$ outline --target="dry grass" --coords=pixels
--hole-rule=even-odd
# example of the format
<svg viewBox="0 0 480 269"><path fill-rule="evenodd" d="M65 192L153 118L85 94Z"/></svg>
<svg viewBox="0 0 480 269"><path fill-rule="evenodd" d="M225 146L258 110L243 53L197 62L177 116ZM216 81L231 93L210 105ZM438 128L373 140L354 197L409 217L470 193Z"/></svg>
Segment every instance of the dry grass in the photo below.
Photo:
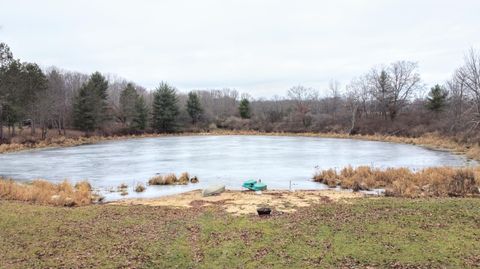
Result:
<svg viewBox="0 0 480 269"><path fill-rule="evenodd" d="M190 180L189 174L187 172L183 172L178 179L178 182L181 184L188 184Z"/></svg>
<svg viewBox="0 0 480 269"><path fill-rule="evenodd" d="M142 183L138 183L135 188L135 190L134 188L135 192L140 193L138 192L142 192L146 190L146 188Z"/></svg>
<svg viewBox="0 0 480 269"><path fill-rule="evenodd" d="M67 181L57 184L51 183L44 180L35 180L30 184L24 184L9 180L0 178L0 199L9 200L15 200L49 205L64 206L78 206L91 204L96 198L92 191L91 185L85 181L77 183L74 187Z"/></svg>
<svg viewBox="0 0 480 269"><path fill-rule="evenodd" d="M331 187L338 186L356 191L361 190L368 190L374 188L385 188L385 195L400 197L407 197L411 198L420 197L446 197L451 196L456 197L475 196L479 196L480 178L480 168L456 168L444 167L428 168L415 172L405 168L391 168L383 170L366 166L361 166L356 168L347 167L338 172L332 169L317 172L314 176L314 181L326 184Z"/></svg>
<svg viewBox="0 0 480 269"><path fill-rule="evenodd" d="M162 175L158 175L153 177L149 179L148 184L151 185L185 185L189 183L190 182L190 178L188 173L187 172L183 172L178 179L175 174L171 173L172 174ZM194 177L197 181L198 183L198 178Z"/></svg>

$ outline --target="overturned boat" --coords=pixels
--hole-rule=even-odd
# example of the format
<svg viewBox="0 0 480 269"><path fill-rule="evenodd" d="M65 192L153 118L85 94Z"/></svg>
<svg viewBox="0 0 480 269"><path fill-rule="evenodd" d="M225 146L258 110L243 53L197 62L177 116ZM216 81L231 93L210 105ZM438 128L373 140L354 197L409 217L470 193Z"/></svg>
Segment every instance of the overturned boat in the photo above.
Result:
<svg viewBox="0 0 480 269"><path fill-rule="evenodd" d="M210 186L206 188L202 191L202 196L207 196L216 195L221 193L225 191L225 185L213 185L215 186Z"/></svg>

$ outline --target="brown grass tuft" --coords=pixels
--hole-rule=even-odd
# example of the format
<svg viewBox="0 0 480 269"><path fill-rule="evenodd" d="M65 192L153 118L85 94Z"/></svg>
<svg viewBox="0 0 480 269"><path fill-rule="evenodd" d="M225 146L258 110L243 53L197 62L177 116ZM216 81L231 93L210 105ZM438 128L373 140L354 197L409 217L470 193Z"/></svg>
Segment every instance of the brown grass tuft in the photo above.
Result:
<svg viewBox="0 0 480 269"><path fill-rule="evenodd" d="M446 197L451 196L455 197L476 196L479 194L480 181L480 168L458 168L442 167L428 168L415 172L405 168L391 168L383 170L366 166L361 166L356 168L347 167L338 172L332 169L317 172L314 177L314 181L326 184L331 187L338 186L356 191L361 190L368 190L374 188L385 188L385 194L389 196L406 197Z"/></svg>
<svg viewBox="0 0 480 269"><path fill-rule="evenodd" d="M178 179L179 184L188 184L190 180L189 174L187 172L183 172Z"/></svg>
<svg viewBox="0 0 480 269"><path fill-rule="evenodd" d="M135 188L135 192L142 192L146 190L146 188L142 183L138 183Z"/></svg>
<svg viewBox="0 0 480 269"><path fill-rule="evenodd" d="M313 178L315 180L314 181L322 183L328 185L329 187L333 187L337 186L340 182L339 180L339 176L335 170L333 169L329 169L327 170L323 170L316 173Z"/></svg>
<svg viewBox="0 0 480 269"><path fill-rule="evenodd" d="M163 176L159 175L157 175L149 179L148 184L151 185L165 185L163 180Z"/></svg>
<svg viewBox="0 0 480 269"><path fill-rule="evenodd" d="M12 180L0 179L0 199L10 200L14 200L60 206L78 206L91 204L95 198L89 183L84 181L80 182L73 186L68 182L64 181L58 184L51 183L44 180L35 180L30 184L24 184L16 182Z"/></svg>
<svg viewBox="0 0 480 269"><path fill-rule="evenodd" d="M184 185L189 183L190 181L189 175L187 172L183 172L178 179L175 174L171 173L172 174L162 175L157 175L149 179L148 184L151 185ZM198 183L198 178L197 181Z"/></svg>

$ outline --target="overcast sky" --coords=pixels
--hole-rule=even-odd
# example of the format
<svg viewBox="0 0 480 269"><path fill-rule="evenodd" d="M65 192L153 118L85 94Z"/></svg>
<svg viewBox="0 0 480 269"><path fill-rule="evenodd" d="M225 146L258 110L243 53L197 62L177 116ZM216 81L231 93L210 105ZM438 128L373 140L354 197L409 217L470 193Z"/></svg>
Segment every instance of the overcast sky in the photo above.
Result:
<svg viewBox="0 0 480 269"><path fill-rule="evenodd" d="M181 90L230 87L257 97L283 96L290 87L300 84L325 90L330 80L335 79L345 85L353 78L366 72L373 66L399 60L418 61L423 80L429 85L444 82L462 62L464 55L471 46L480 49L480 1L403 0L393 1L380 0L320 1L243 0L233 1L224 0L120 1L44 1L0 0L0 41L9 44L15 56L23 60L36 62L42 66L56 66L64 69L89 73L96 71L118 75L151 89L164 79Z"/></svg>

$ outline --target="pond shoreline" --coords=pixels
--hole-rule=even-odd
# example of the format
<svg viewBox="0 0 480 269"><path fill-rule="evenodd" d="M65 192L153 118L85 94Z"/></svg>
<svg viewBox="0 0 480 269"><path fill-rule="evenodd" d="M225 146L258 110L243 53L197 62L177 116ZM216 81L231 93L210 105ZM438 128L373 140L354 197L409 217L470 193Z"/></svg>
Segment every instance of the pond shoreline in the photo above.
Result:
<svg viewBox="0 0 480 269"><path fill-rule="evenodd" d="M459 155L465 155L468 159L473 160L480 161L480 146L476 144L459 143L450 138L442 137L436 134L428 134L418 137L386 136L388 135L352 135L341 133L316 133L306 132L302 133L284 132L269 132L247 131L218 130L207 132L188 132L165 134L149 134L135 135L113 136L98 136L70 138L64 136L47 139L34 144L4 144L0 145L0 154L32 150L38 149L53 148L69 147L92 144L109 141L146 138L167 137L192 136L227 136L231 135L260 136L276 136L299 137L311 137L326 138L349 139L406 144L418 146L433 150L446 151Z"/></svg>

